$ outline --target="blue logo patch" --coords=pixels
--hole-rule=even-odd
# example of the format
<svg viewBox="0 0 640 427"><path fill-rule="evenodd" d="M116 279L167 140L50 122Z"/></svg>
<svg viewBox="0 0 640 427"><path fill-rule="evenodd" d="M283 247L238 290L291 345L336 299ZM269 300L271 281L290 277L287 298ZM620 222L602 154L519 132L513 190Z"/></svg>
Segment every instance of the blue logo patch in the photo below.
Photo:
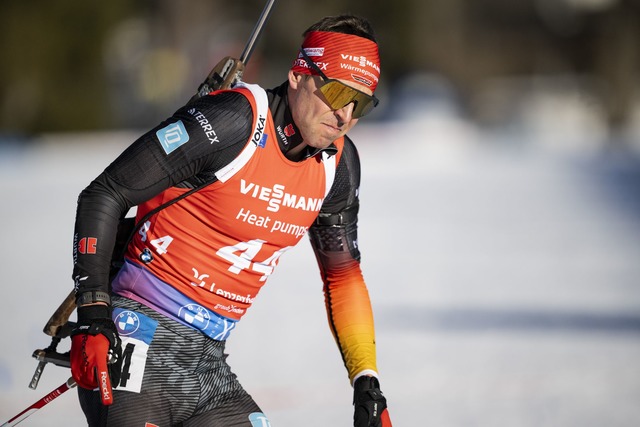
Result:
<svg viewBox="0 0 640 427"><path fill-rule="evenodd" d="M116 317L116 325L118 329L119 334L123 336L130 335L134 333L139 329L140 325L140 320L137 314L132 311L127 310L119 313Z"/></svg>
<svg viewBox="0 0 640 427"><path fill-rule="evenodd" d="M189 136L182 121L180 120L157 131L156 135L160 143L166 154L169 154L184 144L189 141Z"/></svg>
<svg viewBox="0 0 640 427"><path fill-rule="evenodd" d="M206 329L211 319L209 311L205 308L199 305L195 304L188 304L179 308L178 316L184 321L191 326L197 329L202 330Z"/></svg>
<svg viewBox="0 0 640 427"><path fill-rule="evenodd" d="M269 421L263 413L259 412L257 413L251 413L248 417L251 423L252 427L271 427L271 425Z"/></svg>
<svg viewBox="0 0 640 427"><path fill-rule="evenodd" d="M262 137L258 143L258 147L263 148L267 145L266 144L268 136L265 132Z"/></svg>
<svg viewBox="0 0 640 427"><path fill-rule="evenodd" d="M113 320L117 328L119 335L123 337L131 337L150 344L157 327L157 321L141 313L136 312L120 308L114 308L113 313Z"/></svg>

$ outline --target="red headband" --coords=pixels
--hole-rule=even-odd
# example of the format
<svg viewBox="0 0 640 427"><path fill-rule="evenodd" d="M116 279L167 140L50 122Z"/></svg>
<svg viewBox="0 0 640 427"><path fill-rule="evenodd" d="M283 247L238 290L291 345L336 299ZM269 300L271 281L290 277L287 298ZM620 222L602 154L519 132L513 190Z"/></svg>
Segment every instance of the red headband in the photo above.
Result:
<svg viewBox="0 0 640 427"><path fill-rule="evenodd" d="M377 43L362 37L342 33L318 31L314 31L307 34L302 46L305 52L318 66L327 77L352 81L368 87L374 92L379 80L380 70L380 63ZM312 75L318 73L310 68L300 53L299 53L291 69L296 72Z"/></svg>

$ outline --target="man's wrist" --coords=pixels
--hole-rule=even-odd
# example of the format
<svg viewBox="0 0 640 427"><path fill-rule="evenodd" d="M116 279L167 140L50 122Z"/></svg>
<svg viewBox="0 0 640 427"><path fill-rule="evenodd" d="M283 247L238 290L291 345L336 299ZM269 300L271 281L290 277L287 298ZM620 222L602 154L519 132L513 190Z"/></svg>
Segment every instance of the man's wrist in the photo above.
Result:
<svg viewBox="0 0 640 427"><path fill-rule="evenodd" d="M110 295L106 292L98 290L88 291L78 292L76 295L76 303L77 307L92 305L100 303L107 305L110 305L111 303Z"/></svg>
<svg viewBox="0 0 640 427"><path fill-rule="evenodd" d="M103 303L97 303L77 307L77 312L78 324L90 324L92 321L100 319L111 319L112 310L111 306L109 306Z"/></svg>
<svg viewBox="0 0 640 427"><path fill-rule="evenodd" d="M363 376L368 376L378 378L378 373L375 371L370 369L366 369L366 370L361 371L354 376L351 383L353 387L354 383L355 385L356 380Z"/></svg>

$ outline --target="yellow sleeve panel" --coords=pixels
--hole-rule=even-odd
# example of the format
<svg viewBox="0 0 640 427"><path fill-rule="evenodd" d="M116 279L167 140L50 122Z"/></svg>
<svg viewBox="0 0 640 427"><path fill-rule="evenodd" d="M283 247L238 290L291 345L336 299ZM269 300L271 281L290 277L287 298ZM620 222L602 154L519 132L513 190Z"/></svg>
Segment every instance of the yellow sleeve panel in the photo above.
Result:
<svg viewBox="0 0 640 427"><path fill-rule="evenodd" d="M345 254L339 262L331 262L331 268L324 270L324 291L328 320L333 334L340 351L351 381L353 381L354 376L365 370L372 370L377 372L374 323L372 310L368 291L363 278L359 262Z"/></svg>

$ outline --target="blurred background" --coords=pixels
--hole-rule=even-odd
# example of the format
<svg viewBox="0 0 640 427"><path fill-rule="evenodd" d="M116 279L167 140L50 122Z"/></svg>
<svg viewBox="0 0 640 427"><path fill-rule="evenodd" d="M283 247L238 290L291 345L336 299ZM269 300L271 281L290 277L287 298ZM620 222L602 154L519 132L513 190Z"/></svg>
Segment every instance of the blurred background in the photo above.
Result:
<svg viewBox="0 0 640 427"><path fill-rule="evenodd" d="M349 12L369 17L376 29L382 56L381 105L352 131L363 165L360 241L362 262L376 316L379 368L395 426L621 426L640 426L640 112L640 2L636 0L396 0L392 2L277 0L243 78L268 88L282 83L306 28L323 16ZM71 247L76 197L135 138L187 102L212 67L224 56L239 56L265 2L204 0L182 2L163 0L91 2L1 1L0 6L0 237L0 339L0 422L5 421L66 380L69 371L47 366L37 392L26 388L36 364L30 353L49 344L41 329L71 288ZM319 275L307 241L289 253L228 343L231 365L276 426L349 426L351 414L351 391L326 323ZM72 391L24 421L24 426L80 426L85 423ZM276 321L280 328L277 335L267 333L263 326Z"/></svg>
<svg viewBox="0 0 640 427"><path fill-rule="evenodd" d="M269 86L280 83L298 48L301 32L323 15L351 12L367 15L377 30L383 61L381 95L386 98L377 118L393 118L395 101L409 97L447 96L468 118L490 126L506 125L523 116L541 114L536 109L553 110L557 104L573 105L572 125L588 126L599 136L630 128L638 114L638 85L640 69L640 3L636 0L448 0L403 0L373 4L365 1L349 0L316 2L278 1L244 79ZM150 127L190 96L215 63L225 55L238 56L265 2L261 1L224 2L216 0L191 0L187 6L170 0L83 2L62 0L53 7L44 1L3 2L0 11L2 62L0 69L0 125L4 134L29 135L41 132Z"/></svg>

